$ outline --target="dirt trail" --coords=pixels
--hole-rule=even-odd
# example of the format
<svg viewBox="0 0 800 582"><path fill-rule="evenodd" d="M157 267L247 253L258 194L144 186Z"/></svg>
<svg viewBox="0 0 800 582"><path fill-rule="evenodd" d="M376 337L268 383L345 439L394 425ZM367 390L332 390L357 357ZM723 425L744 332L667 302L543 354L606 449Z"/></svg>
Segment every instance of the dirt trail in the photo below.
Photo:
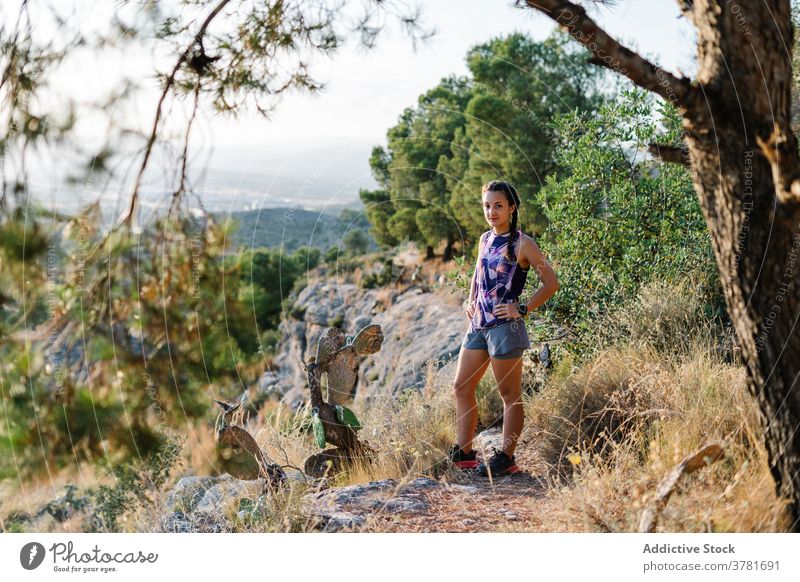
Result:
<svg viewBox="0 0 800 582"><path fill-rule="evenodd" d="M535 532L552 530L552 517L547 510L552 502L547 495L548 487L547 470L527 437L519 440L515 453L516 461L522 472L493 479L479 476L473 471L461 471L451 468L438 479L419 476L400 483L392 480L349 486L332 490L322 494L326 499L316 499L313 505L326 508L319 511L333 517L335 524L326 531L342 529L365 532L473 532L516 531ZM497 446L503 434L499 426L480 432L473 443L480 455Z"/></svg>
<svg viewBox="0 0 800 582"><path fill-rule="evenodd" d="M370 516L360 531L369 532L445 532L544 531L540 518L541 510L534 507L545 500L545 481L524 472L492 480L482 477L466 475L456 483L456 487L445 486L431 489L423 493L430 509L426 512L418 514L378 512ZM468 486L469 490L458 486Z"/></svg>

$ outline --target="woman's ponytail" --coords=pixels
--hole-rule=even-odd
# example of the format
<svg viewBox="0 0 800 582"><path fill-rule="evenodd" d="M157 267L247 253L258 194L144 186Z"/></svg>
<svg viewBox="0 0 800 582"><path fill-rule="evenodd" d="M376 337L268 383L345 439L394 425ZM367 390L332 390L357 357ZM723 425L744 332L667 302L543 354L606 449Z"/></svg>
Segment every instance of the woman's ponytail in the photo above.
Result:
<svg viewBox="0 0 800 582"><path fill-rule="evenodd" d="M510 235L506 254L506 258L513 263L517 262L516 254L514 250L516 241L518 237L517 228L518 230L518 219L520 202L516 191L513 186L507 184L514 201L514 205L515 207L510 220Z"/></svg>

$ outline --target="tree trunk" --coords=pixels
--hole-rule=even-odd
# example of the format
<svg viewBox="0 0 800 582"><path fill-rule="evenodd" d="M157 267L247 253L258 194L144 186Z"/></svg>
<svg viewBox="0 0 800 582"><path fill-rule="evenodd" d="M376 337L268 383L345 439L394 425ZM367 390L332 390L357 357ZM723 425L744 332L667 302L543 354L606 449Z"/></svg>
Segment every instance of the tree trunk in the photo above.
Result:
<svg viewBox="0 0 800 582"><path fill-rule="evenodd" d="M727 307L747 371L748 388L761 410L766 447L777 493L787 499L792 531L800 531L800 392L797 387L800 374L800 239L800 158L797 140L791 128L791 100L793 31L789 0L764 0L757 2L732 2L724 0L677 0L680 8L696 27L698 74L694 81L676 77L619 44L595 24L580 6L564 0L527 0L528 5L547 14L593 53L592 62L628 76L633 82L676 104L682 115L695 188L709 228Z"/></svg>
<svg viewBox="0 0 800 582"><path fill-rule="evenodd" d="M452 236L448 236L447 240L447 244L444 251L443 256L443 261L447 262L448 261L452 260L453 254L453 246L455 241Z"/></svg>
<svg viewBox="0 0 800 582"><path fill-rule="evenodd" d="M742 29L730 7L723 4L723 25L697 12L694 16L704 65L697 76L705 95L684 110L684 123L693 170L694 182L711 234L727 307L747 369L748 388L760 407L771 472L779 494L791 502L789 509L795 532L800 526L800 393L797 388L800 371L800 328L796 324L800 309L800 203L792 185L798 170L797 141L791 129L791 59L783 43L793 46L788 1L773 1L747 7L746 21L753 24L748 33ZM723 55L728 66L719 66Z"/></svg>
<svg viewBox="0 0 800 582"><path fill-rule="evenodd" d="M434 250L433 246L429 245L427 245L426 250L426 260L429 260L434 258L435 257Z"/></svg>
<svg viewBox="0 0 800 582"><path fill-rule="evenodd" d="M800 477L800 403L796 383L800 375L800 327L796 326L800 305L800 289L798 285L800 238L800 209L796 205L787 207L777 201L769 165L762 156L737 140L726 139L727 129L718 125L719 147L711 148L711 142L688 138L695 174L695 184L710 229L728 312L736 333L737 342L747 369L748 389L759 404L771 471L779 494L793 502L789 509L796 529L799 523ZM744 187L747 181L752 181L752 187Z"/></svg>

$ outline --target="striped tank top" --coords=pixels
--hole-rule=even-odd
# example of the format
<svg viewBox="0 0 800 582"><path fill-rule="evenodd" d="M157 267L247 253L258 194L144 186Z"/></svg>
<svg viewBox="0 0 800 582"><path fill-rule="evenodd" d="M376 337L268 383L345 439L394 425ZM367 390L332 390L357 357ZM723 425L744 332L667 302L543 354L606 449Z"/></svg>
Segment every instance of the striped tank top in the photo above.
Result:
<svg viewBox="0 0 800 582"><path fill-rule="evenodd" d="M475 296L476 306L471 323L472 329L484 329L509 321L505 318L493 315L492 311L495 305L514 302L521 294L530 268L522 269L517 262L511 263L505 256L510 234L496 235L492 229L481 235L482 248L476 268L475 285ZM515 256L519 258L522 232L518 228L515 243Z"/></svg>

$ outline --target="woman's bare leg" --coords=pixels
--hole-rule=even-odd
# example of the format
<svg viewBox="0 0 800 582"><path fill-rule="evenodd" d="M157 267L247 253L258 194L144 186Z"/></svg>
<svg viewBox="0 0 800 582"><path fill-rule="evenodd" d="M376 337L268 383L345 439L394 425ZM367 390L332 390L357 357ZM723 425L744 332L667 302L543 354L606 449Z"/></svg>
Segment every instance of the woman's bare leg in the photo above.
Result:
<svg viewBox="0 0 800 582"><path fill-rule="evenodd" d="M514 453L518 439L523 427L524 416L521 398L522 358L510 359L493 359L491 361L493 371L504 406L503 425L503 450L510 458Z"/></svg>
<svg viewBox="0 0 800 582"><path fill-rule="evenodd" d="M472 442L478 419L477 405L475 394L478 385L490 362L487 350L471 349L461 347L454 382L454 390L456 401L457 443L465 453L471 452Z"/></svg>

